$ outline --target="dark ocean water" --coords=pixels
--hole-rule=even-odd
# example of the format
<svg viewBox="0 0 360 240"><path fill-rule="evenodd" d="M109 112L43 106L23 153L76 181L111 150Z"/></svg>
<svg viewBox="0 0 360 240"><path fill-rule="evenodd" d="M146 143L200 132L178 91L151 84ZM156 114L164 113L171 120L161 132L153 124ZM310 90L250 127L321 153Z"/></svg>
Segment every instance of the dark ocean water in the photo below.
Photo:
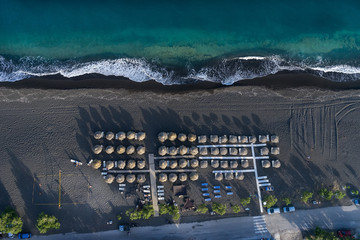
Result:
<svg viewBox="0 0 360 240"><path fill-rule="evenodd" d="M34 76L60 74L66 77L74 77L89 73L97 73L105 75L123 76L138 82L153 79L164 84L179 84L200 80L231 84L237 81L271 74L284 70L308 72L336 81L348 81L360 79L360 1L341 1L321 0L313 1L251 0L166 1L130 0L126 1L98 0L80 1L0 0L0 81L15 81Z"/></svg>

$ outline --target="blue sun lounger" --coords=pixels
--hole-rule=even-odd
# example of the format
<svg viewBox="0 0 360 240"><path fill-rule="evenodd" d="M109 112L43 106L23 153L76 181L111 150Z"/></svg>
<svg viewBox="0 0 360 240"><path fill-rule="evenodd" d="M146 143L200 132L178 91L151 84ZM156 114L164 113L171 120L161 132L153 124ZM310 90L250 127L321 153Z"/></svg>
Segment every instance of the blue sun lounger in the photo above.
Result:
<svg viewBox="0 0 360 240"><path fill-rule="evenodd" d="M211 201L211 198L206 198L205 201Z"/></svg>
<svg viewBox="0 0 360 240"><path fill-rule="evenodd" d="M215 195L215 198L221 198L221 195Z"/></svg>
<svg viewBox="0 0 360 240"><path fill-rule="evenodd" d="M209 193L203 193L202 196L209 196Z"/></svg>
<svg viewBox="0 0 360 240"><path fill-rule="evenodd" d="M212 192L216 193L220 193L220 190L215 190Z"/></svg>
<svg viewBox="0 0 360 240"><path fill-rule="evenodd" d="M220 189L220 186L214 186L214 189Z"/></svg>
<svg viewBox="0 0 360 240"><path fill-rule="evenodd" d="M208 191L208 188L201 188L201 191Z"/></svg>
<svg viewBox="0 0 360 240"><path fill-rule="evenodd" d="M201 186L208 186L208 183L201 183Z"/></svg>
<svg viewBox="0 0 360 240"><path fill-rule="evenodd" d="M226 189L232 189L232 186L225 186Z"/></svg>
<svg viewBox="0 0 360 240"><path fill-rule="evenodd" d="M233 195L233 192L227 192L227 195Z"/></svg>

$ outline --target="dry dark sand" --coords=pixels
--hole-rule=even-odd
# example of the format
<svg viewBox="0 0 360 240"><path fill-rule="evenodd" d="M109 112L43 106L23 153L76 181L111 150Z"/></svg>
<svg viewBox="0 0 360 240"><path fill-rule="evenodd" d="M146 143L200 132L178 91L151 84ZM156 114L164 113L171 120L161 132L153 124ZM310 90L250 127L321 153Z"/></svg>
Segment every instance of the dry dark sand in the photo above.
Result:
<svg viewBox="0 0 360 240"><path fill-rule="evenodd" d="M235 86L221 88L207 85L205 90L188 91L179 89L170 90L153 88L148 91L142 91L135 87L111 89L68 89L70 90L28 88L20 83L12 88L0 87L0 119L2 138L1 166L0 171L0 210L4 209L7 205L14 205L25 222L24 229L36 233L35 222L38 215L41 211L56 215L60 220L62 227L58 232L88 232L115 229L117 225L106 225L106 221L112 219L116 224L115 215L134 204L136 198L132 197L125 199L118 191L115 184L107 185L100 175L100 171L84 166L75 168L68 160L74 158L86 162L92 156L90 149L94 142L90 136L92 132L99 129L116 131L121 130L144 130L147 134L146 145L149 153L155 150L156 141L151 141L159 131L194 132L200 134L216 133L221 134L279 134L281 153L279 157L283 164L280 169L259 169L259 175L267 175L275 190L275 195L279 197L288 196L292 198L295 206L299 208L313 207L299 203L299 199L301 190L318 190L321 186L334 187L349 184L358 188L360 183L357 173L360 169L360 149L358 139L360 139L360 91L355 89L337 91L327 88L310 87L294 88L290 86L282 87L275 82L267 84L277 90L258 86ZM246 175L244 182L233 182L236 191L235 201L255 192L253 175ZM62 170L63 177L62 208L58 210L58 170ZM198 184L189 183L189 190L196 203L202 202ZM183 222L213 219L210 215L193 217L191 213L184 213ZM166 224L165 218L153 218L140 224ZM341 201L325 202L322 206L350 204L349 197ZM258 214L256 202L252 201L250 214ZM201 178L213 182L211 174L205 172ZM229 203L237 203L229 198L221 201Z"/></svg>

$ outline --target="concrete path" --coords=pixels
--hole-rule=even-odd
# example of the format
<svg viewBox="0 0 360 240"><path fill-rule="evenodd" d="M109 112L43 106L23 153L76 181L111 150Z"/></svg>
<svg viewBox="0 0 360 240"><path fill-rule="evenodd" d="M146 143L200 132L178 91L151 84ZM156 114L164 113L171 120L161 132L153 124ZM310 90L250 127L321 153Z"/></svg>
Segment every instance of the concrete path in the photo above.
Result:
<svg viewBox="0 0 360 240"><path fill-rule="evenodd" d="M159 215L159 211L157 194L156 177L155 173L154 154L149 154L148 156L149 166L150 176L151 190L152 200L154 212L154 217L158 217Z"/></svg>

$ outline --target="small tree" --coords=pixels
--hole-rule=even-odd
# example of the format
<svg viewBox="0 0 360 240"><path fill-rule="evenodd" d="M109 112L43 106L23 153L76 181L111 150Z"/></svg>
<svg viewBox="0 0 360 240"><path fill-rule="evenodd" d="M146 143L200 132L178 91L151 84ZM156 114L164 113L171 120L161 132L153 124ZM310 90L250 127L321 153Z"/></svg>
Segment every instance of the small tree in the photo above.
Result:
<svg viewBox="0 0 360 240"><path fill-rule="evenodd" d="M196 212L203 214L207 213L208 211L208 207L204 204L202 204L198 206L196 210Z"/></svg>
<svg viewBox="0 0 360 240"><path fill-rule="evenodd" d="M270 208L276 204L278 200L274 195L269 195L265 197L264 200L266 203L266 207L269 208Z"/></svg>
<svg viewBox="0 0 360 240"><path fill-rule="evenodd" d="M167 205L165 204L160 204L159 209L159 214L162 215L167 214L171 215L173 220L179 220L180 216L179 208L176 206L172 204Z"/></svg>
<svg viewBox="0 0 360 240"><path fill-rule="evenodd" d="M122 215L120 214L119 214L116 216L119 221L122 219Z"/></svg>
<svg viewBox="0 0 360 240"><path fill-rule="evenodd" d="M39 216L37 220L37 227L42 234L47 233L48 230L51 229L58 229L60 228L60 224L55 216L50 216L42 212Z"/></svg>
<svg viewBox="0 0 360 240"><path fill-rule="evenodd" d="M241 207L238 205L234 205L231 207L234 213L239 213L241 211Z"/></svg>
<svg viewBox="0 0 360 240"><path fill-rule="evenodd" d="M284 205L290 205L291 203L291 199L289 197L285 197L281 200L286 204Z"/></svg>
<svg viewBox="0 0 360 240"><path fill-rule="evenodd" d="M301 198L304 203L307 203L310 198L312 198L313 194L312 192L305 191L303 192L302 193Z"/></svg>
<svg viewBox="0 0 360 240"><path fill-rule="evenodd" d="M321 197L326 199L327 200L331 200L333 195L333 192L325 188L321 188L318 193L319 193L319 194Z"/></svg>
<svg viewBox="0 0 360 240"><path fill-rule="evenodd" d="M358 195L359 193L359 191L357 190L351 190L351 194L354 195Z"/></svg>
<svg viewBox="0 0 360 240"><path fill-rule="evenodd" d="M220 215L224 215L226 212L226 206L225 204L213 203L212 206L212 210Z"/></svg>
<svg viewBox="0 0 360 240"><path fill-rule="evenodd" d="M240 204L244 207L245 207L250 204L251 198L249 197L245 198L241 198L240 200Z"/></svg>
<svg viewBox="0 0 360 240"><path fill-rule="evenodd" d="M343 199L344 198L346 194L340 191L341 190L336 190L334 193L335 198L339 200Z"/></svg>
<svg viewBox="0 0 360 240"><path fill-rule="evenodd" d="M22 229L23 223L21 219L18 215L14 209L8 208L0 215L0 232L7 233L18 234Z"/></svg>

